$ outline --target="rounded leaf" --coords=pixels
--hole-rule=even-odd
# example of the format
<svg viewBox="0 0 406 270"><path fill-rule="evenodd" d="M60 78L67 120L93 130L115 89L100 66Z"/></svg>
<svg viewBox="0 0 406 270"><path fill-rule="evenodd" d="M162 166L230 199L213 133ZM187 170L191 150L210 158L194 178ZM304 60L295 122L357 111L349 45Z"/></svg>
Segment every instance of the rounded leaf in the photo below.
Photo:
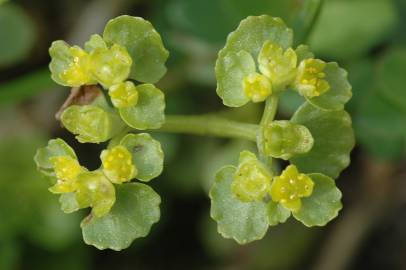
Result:
<svg viewBox="0 0 406 270"><path fill-rule="evenodd" d="M110 249L118 251L127 248L136 238L144 237L149 233L151 226L160 219L160 212L159 205L161 201L160 197L153 189L146 185L139 183L129 183L116 186L116 202L110 212L106 215L100 218L91 215L83 220L81 224L84 240L87 244L92 245L100 249Z"/></svg>
<svg viewBox="0 0 406 270"><path fill-rule="evenodd" d="M342 207L341 199L342 195L340 191L336 186L334 180L329 177L322 174L315 173L317 174L310 174L308 175L314 183L314 187L312 195L310 197L302 199L302 205L299 211L293 213L294 217L305 225L309 227L314 226L323 226L333 219L337 216Z"/></svg>
<svg viewBox="0 0 406 270"><path fill-rule="evenodd" d="M263 45L267 41L277 44L285 50L291 47L293 39L293 33L280 18L274 18L268 15L264 15L260 16L250 16L243 20L241 22L237 29L228 36L225 47L219 52L219 59L223 57L230 52L234 52L236 53L242 50L246 51L256 59Z"/></svg>
<svg viewBox="0 0 406 270"><path fill-rule="evenodd" d="M218 230L221 235L226 238L232 238L240 244L245 244L263 238L267 231L269 225L268 222L267 206L263 201L255 202L242 202L234 196L231 190L231 186L236 169L234 166L225 166L216 175L216 179L210 192L211 204L211 217L218 222Z"/></svg>
<svg viewBox="0 0 406 270"><path fill-rule="evenodd" d="M324 72L326 76L324 79L329 83L330 89L325 93L319 96L314 97L310 98L307 97L308 102L317 107L326 110L340 110L344 109L344 105L351 99L352 95L352 88L348 81L347 72L343 69L339 67L337 63L333 62L329 62L325 67Z"/></svg>
<svg viewBox="0 0 406 270"><path fill-rule="evenodd" d="M237 52L230 52L217 60L215 68L217 83L216 93L222 98L224 105L232 107L239 107L244 105L251 99L246 94L243 87L243 84L245 77L256 72L255 62L251 55L245 51L241 51Z"/></svg>
<svg viewBox="0 0 406 270"><path fill-rule="evenodd" d="M53 139L49 141L47 146L43 148L38 149L34 157L35 162L39 171L40 171L46 175L51 176L55 176L53 169L54 166L50 159L53 157L62 156L69 156L75 159L77 159L76 155L73 149L63 140L58 138L59 139Z"/></svg>
<svg viewBox="0 0 406 270"><path fill-rule="evenodd" d="M281 204L273 201L269 201L267 204L268 216L269 225L272 226L278 225L280 223L284 223L290 217L291 213L288 209L284 208Z"/></svg>
<svg viewBox="0 0 406 270"><path fill-rule="evenodd" d="M151 84L145 84L137 86L138 96L138 101L136 105L130 107L118 109L122 118L130 127L141 130L150 129L156 129L161 127L165 120L164 109L165 111L165 101L163 92Z"/></svg>
<svg viewBox="0 0 406 270"><path fill-rule="evenodd" d="M291 120L292 122L306 126L312 134L314 140L314 144L311 150L305 154L295 156L289 160L298 167L301 172L308 173L320 172L329 176L335 179L339 176L340 172L350 164L350 153L354 146L355 142L351 119L348 113L344 110L336 111L323 111L305 102L295 113Z"/></svg>
<svg viewBox="0 0 406 270"><path fill-rule="evenodd" d="M143 82L154 83L158 81L166 72L165 63L170 53L166 50L158 33L153 27L151 23L139 17L135 17L124 15L111 20L106 25L103 35L105 41L112 44L114 43L119 44L125 47L132 58L133 64L131 69L130 78Z"/></svg>
<svg viewBox="0 0 406 270"><path fill-rule="evenodd" d="M121 140L120 144L126 147L132 154L133 161L138 171L136 175L136 179L143 181L149 181L155 178L161 174L163 169L164 155L159 141L153 139L150 135L146 133L140 134L128 134Z"/></svg>

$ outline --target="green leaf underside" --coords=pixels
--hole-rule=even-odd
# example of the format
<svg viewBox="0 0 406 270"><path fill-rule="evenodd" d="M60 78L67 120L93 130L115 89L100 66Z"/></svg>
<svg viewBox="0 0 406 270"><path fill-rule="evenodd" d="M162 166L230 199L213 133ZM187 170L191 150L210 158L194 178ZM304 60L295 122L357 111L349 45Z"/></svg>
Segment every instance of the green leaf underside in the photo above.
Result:
<svg viewBox="0 0 406 270"><path fill-rule="evenodd" d="M355 142L351 119L348 113L342 110L338 111L324 111L316 108L308 103L304 103L295 113L291 120L292 122L306 126L310 131L314 139L314 143L313 147L308 153L296 156L289 160L297 166L302 173L311 173L318 172L329 176L335 179L339 176L340 172L348 166L350 162L350 153L354 146Z"/></svg>
<svg viewBox="0 0 406 270"><path fill-rule="evenodd" d="M284 223L290 217L291 213L288 209L285 208L280 204L276 202L271 201L267 203L268 219L270 227L271 226L279 225L278 224L280 223Z"/></svg>
<svg viewBox="0 0 406 270"><path fill-rule="evenodd" d="M330 89L326 93L317 97L307 98L310 103L315 106L325 110L340 110L344 109L344 105L351 99L352 95L352 88L348 81L347 72L343 69L339 67L337 63L333 62L327 63L324 71L326 75L325 79L330 83Z"/></svg>
<svg viewBox="0 0 406 270"><path fill-rule="evenodd" d="M150 129L156 129L160 127L164 123L165 117L164 113L165 107L164 93L160 90L151 84L144 84L137 86L137 90L139 95L138 103L134 106L127 108L123 108L119 109L120 114L124 122L126 122L130 127L141 130Z"/></svg>
<svg viewBox="0 0 406 270"><path fill-rule="evenodd" d="M232 166L223 167L217 174L215 182L210 192L211 204L211 217L218 222L218 230L221 235L226 238L232 238L240 244L244 244L263 238L267 231L269 225L268 221L267 206L264 202L251 202L247 203L239 200L234 196L231 190L231 185L236 168Z"/></svg>
<svg viewBox="0 0 406 270"><path fill-rule="evenodd" d="M144 133L142 134L128 134L121 140L120 144L124 146L131 152L133 157L133 161L136 167L138 172L136 176L136 179L147 182L161 174L163 169L164 155L159 141L153 139L149 134Z"/></svg>
<svg viewBox="0 0 406 270"><path fill-rule="evenodd" d="M92 245L99 249L110 249L118 251L127 248L136 238L144 237L149 233L151 226L160 219L160 212L159 205L161 201L160 197L153 189L146 185L139 183L129 183L116 186L116 202L111 211L106 215L100 218L90 216L84 219L81 224L84 240L87 244Z"/></svg>
<svg viewBox="0 0 406 270"><path fill-rule="evenodd" d="M119 44L125 47L131 56L133 61L130 77L131 78L141 82L150 83L154 83L160 80L166 72L165 63L169 55L169 53L164 46L160 36L153 27L151 23L139 17L135 17L124 15L111 20L107 24L104 31L103 36L106 42Z"/></svg>
<svg viewBox="0 0 406 270"><path fill-rule="evenodd" d="M46 147L38 149L38 150L34 158L34 160L39 170L46 175L50 176L54 176L53 167L52 163L50 161L51 157L59 156L63 156L67 155L75 159L77 158L75 153L73 149L65 142L61 139L51 139Z"/></svg>
<svg viewBox="0 0 406 270"><path fill-rule="evenodd" d="M222 98L224 105L232 107L239 107L245 105L249 100L248 96L245 93L243 87L243 81L246 76L256 71L255 62L251 55L245 51L240 51L238 52L230 52L223 57L218 59L216 65L217 89L216 88L217 94Z"/></svg>
<svg viewBox="0 0 406 270"><path fill-rule="evenodd" d="M313 192L311 196L306 198L302 198L302 205L299 211L293 214L294 217L305 225L309 227L314 226L323 226L333 219L337 216L342 207L341 199L342 195L339 189L335 185L334 180L322 174L314 173L316 174L309 174L314 183L314 188Z"/></svg>

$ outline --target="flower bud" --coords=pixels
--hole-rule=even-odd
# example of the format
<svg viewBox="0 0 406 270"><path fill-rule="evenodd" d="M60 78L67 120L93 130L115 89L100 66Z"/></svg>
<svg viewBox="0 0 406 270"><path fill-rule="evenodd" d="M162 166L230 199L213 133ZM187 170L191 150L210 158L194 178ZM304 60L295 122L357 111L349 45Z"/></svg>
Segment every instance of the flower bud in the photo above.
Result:
<svg viewBox="0 0 406 270"><path fill-rule="evenodd" d="M100 107L95 105L86 105L82 106L76 105L72 105L63 112L61 116L61 121L66 128L75 135L79 142L86 143L98 143L106 141L110 139L118 133L125 126L119 116Z"/></svg>
<svg viewBox="0 0 406 270"><path fill-rule="evenodd" d="M262 137L262 146L264 149L264 153L272 157L285 159L286 160L291 158L292 156L309 152L313 148L314 140L311 133L305 126L297 124L292 123L289 121L283 120L281 121L274 121L268 125L263 128Z"/></svg>
<svg viewBox="0 0 406 270"><path fill-rule="evenodd" d="M109 94L111 98L111 100L113 104L116 108L126 108L134 106L137 104L139 95L137 90L134 84L130 81L126 81L112 86L109 89Z"/></svg>
<svg viewBox="0 0 406 270"><path fill-rule="evenodd" d="M104 173L110 181L116 184L121 184L130 180L136 176L137 170L133 162L131 153L123 146L119 145L109 149L104 150L101 154L101 158L103 166L103 171Z"/></svg>
<svg viewBox="0 0 406 270"><path fill-rule="evenodd" d="M301 62L298 68L297 76L295 82L294 86L299 93L304 96L310 98L319 96L327 92L330 88L329 82L325 79L326 75L324 71L326 64L324 61L317 59L306 59Z"/></svg>
<svg viewBox="0 0 406 270"><path fill-rule="evenodd" d="M268 169L258 160L254 154L248 151L243 151L240 155L240 161L231 186L232 191L241 201L248 202L262 200L270 191L270 185L272 176Z"/></svg>
<svg viewBox="0 0 406 270"><path fill-rule="evenodd" d="M99 47L94 49L90 54L90 60L91 62L90 69L93 76L100 84L107 88L113 85L118 84L124 81L128 78L130 71L132 63L132 59L125 48L115 43L111 48L105 48Z"/></svg>
<svg viewBox="0 0 406 270"><path fill-rule="evenodd" d="M257 73L253 73L244 78L243 83L243 88L246 95L248 97L254 102L262 102L266 100L266 98L272 94L272 87L271 83L267 77L263 75Z"/></svg>
<svg viewBox="0 0 406 270"><path fill-rule="evenodd" d="M294 50L290 48L284 51L282 47L277 44L267 41L263 46L260 52L258 57L259 69L261 73L268 77L271 81L275 91L275 89L280 89L291 83L294 79L296 70L297 62L297 58L296 54Z"/></svg>
<svg viewBox="0 0 406 270"><path fill-rule="evenodd" d="M314 185L314 183L310 177L305 174L299 173L295 165L289 165L282 173L280 176L275 177L272 184L270 193L273 201L281 203L284 207L294 212L300 211L301 206L301 198L308 197L312 194Z"/></svg>

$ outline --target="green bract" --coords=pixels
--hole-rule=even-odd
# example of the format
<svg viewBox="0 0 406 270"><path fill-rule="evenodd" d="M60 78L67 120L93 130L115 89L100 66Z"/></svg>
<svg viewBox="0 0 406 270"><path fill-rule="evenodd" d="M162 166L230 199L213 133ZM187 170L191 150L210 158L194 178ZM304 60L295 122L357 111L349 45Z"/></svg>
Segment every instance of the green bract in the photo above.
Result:
<svg viewBox="0 0 406 270"><path fill-rule="evenodd" d="M129 107L119 109L120 114L122 118L129 126L140 130L151 129L155 129L160 127L164 123L165 117L164 112L165 106L164 95L161 90L160 90L151 84L145 84L137 86L138 96L138 101L136 105Z"/></svg>
<svg viewBox="0 0 406 270"><path fill-rule="evenodd" d="M133 162L137 169L136 179L147 182L160 175L163 169L164 154L162 150L159 142L153 139L150 135L145 133L139 134L129 134L123 137L119 145L125 146L132 155Z"/></svg>
<svg viewBox="0 0 406 270"><path fill-rule="evenodd" d="M88 244L96 247L99 249L106 249L121 250L126 248L137 238L144 237L149 233L151 226L159 220L160 214L159 205L161 201L159 195L151 188L146 185L138 183L130 183L117 186L116 202L110 212L106 215L100 218L94 216L90 216L84 219L81 225L83 232L84 241Z"/></svg>
<svg viewBox="0 0 406 270"><path fill-rule="evenodd" d="M210 192L210 196L212 205L211 210L211 217L218 222L218 230L221 235L226 238L233 238L240 244L245 244L262 238L265 234L268 228L267 205L263 201L247 202L243 202L236 198L231 189L233 178L236 172L236 168L232 166L225 166L216 175L216 179Z"/></svg>
<svg viewBox="0 0 406 270"><path fill-rule="evenodd" d="M294 123L302 125L308 128L312 135L314 140L314 144L312 148L308 153L292 157L290 161L298 167L300 171L307 173L319 172L327 175L335 179L339 176L340 172L348 166L350 162L350 153L354 146L355 142L351 119L346 111L325 111L315 108L311 104L305 103L298 110L290 120Z"/></svg>
<svg viewBox="0 0 406 270"><path fill-rule="evenodd" d="M153 27L150 22L138 17L125 16L121 16L109 21L106 26L103 35L104 40L108 43L113 44L119 44L125 47L133 60L133 64L131 70L130 78L134 79L141 82L150 83L156 83L166 72L165 63L170 53L164 47L160 36Z"/></svg>

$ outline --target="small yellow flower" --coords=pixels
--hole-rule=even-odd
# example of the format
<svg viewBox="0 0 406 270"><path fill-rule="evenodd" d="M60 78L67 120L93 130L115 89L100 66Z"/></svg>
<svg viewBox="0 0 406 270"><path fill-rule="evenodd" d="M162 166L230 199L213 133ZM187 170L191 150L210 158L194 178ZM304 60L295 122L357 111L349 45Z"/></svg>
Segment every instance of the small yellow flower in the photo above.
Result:
<svg viewBox="0 0 406 270"><path fill-rule="evenodd" d="M82 85L94 83L91 75L89 69L89 56L84 50L77 46L69 47L69 50L73 59L69 66L69 68L63 71L60 75L60 79L70 86L74 87L78 87Z"/></svg>
<svg viewBox="0 0 406 270"><path fill-rule="evenodd" d="M327 64L323 61L318 59L306 59L301 62L299 66L296 80L295 85L300 94L306 97L316 97L321 95L327 92L330 88L329 82L325 79L326 75L324 71Z"/></svg>
<svg viewBox="0 0 406 270"><path fill-rule="evenodd" d="M301 198L305 197L309 197L313 191L314 184L311 178L305 174L299 173L295 165L289 165L282 173L280 176L275 177L272 184L270 193L273 201L279 202L286 208L294 212L300 210L301 206Z"/></svg>
<svg viewBox="0 0 406 270"><path fill-rule="evenodd" d="M132 63L132 59L125 48L115 43L112 47L108 48L99 47L94 49L90 54L90 59L91 63L90 68L92 74L97 81L107 88L120 83L127 79L129 75Z"/></svg>
<svg viewBox="0 0 406 270"><path fill-rule="evenodd" d="M282 47L277 44L267 41L263 46L260 52L258 57L259 69L261 73L268 77L271 81L273 85L279 89L279 88L283 87L293 81L295 75L297 63L297 56L294 50L290 48L284 51Z"/></svg>
<svg viewBox="0 0 406 270"><path fill-rule="evenodd" d="M134 106L137 104L138 100L138 92L135 85L131 81L127 81L111 86L109 89L109 94L111 98L113 105L118 108L125 108L129 107Z"/></svg>
<svg viewBox="0 0 406 270"><path fill-rule="evenodd" d="M265 100L266 100L266 98L272 94L272 87L271 83L267 77L263 75L257 73L253 73L245 77L243 81L243 88L246 95L254 102L261 102Z"/></svg>
<svg viewBox="0 0 406 270"><path fill-rule="evenodd" d="M52 193L66 193L75 191L77 187L76 183L76 179L78 175L86 170L79 164L77 160L69 156L56 156L50 158L50 162L52 163L57 180L57 183L49 189Z"/></svg>
<svg viewBox="0 0 406 270"><path fill-rule="evenodd" d="M270 185L272 178L272 176L262 163L258 160L254 154L247 151L242 151L240 158L240 163L235 174L231 187L232 192L242 201L247 202L261 200L270 192Z"/></svg>
<svg viewBox="0 0 406 270"><path fill-rule="evenodd" d="M137 169L133 163L131 153L123 146L118 145L110 149L104 150L101 154L101 158L103 166L103 172L111 182L118 184L129 181L134 178L137 173Z"/></svg>

